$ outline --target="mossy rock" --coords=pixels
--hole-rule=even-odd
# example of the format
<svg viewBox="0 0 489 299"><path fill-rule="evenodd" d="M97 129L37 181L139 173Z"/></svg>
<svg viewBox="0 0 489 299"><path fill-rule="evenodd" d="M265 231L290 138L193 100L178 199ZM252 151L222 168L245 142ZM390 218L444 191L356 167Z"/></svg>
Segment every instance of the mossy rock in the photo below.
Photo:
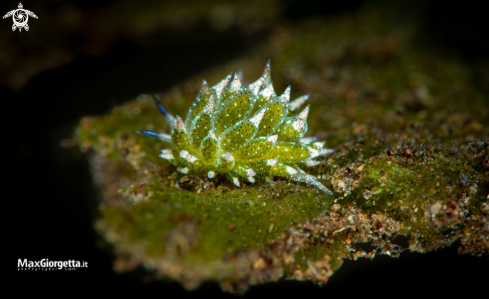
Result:
<svg viewBox="0 0 489 299"><path fill-rule="evenodd" d="M404 250L423 252L460 242L459 252L480 256L489 254L489 107L483 93L471 81L471 69L455 57L426 45L418 46L410 30L394 28L373 11L366 10L356 15L328 20L317 19L278 28L266 44L249 57L194 77L160 96L166 107L175 114L184 116L198 92L203 78L213 85L230 72L242 69L245 81L257 77L268 58L272 61L272 77L278 94L290 83L293 97L310 93L309 134L327 142L327 147L336 149L334 153L321 159L321 164L308 172L336 194L330 196L310 186L281 179L235 187L224 177L208 178L177 173L175 168L157 155L170 145L135 133L139 129L171 132L169 126L151 102L140 98L115 109L107 116L83 118L75 134L82 151L89 151L94 177L103 194L97 228L117 253L116 270L125 271L143 265L157 276L175 279L191 290L206 280L218 281L228 291L242 293L251 285L286 278L325 283L345 259L372 258L378 253L396 257ZM393 242L398 234L409 237L409 248L403 248ZM368 242L373 250L367 253L358 246Z"/></svg>

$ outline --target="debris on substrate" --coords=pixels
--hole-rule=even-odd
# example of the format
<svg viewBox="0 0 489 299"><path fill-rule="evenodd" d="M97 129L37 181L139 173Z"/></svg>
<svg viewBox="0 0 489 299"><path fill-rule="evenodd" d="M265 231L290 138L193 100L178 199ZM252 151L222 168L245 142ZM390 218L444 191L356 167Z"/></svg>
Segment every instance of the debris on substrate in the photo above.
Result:
<svg viewBox="0 0 489 299"><path fill-rule="evenodd" d="M212 84L229 71L242 68L244 74L260 74L263 63L271 57L272 69L284 71L272 74L277 88L293 85L292 94L308 94L315 109L309 114L309 132L336 150L309 172L335 193L333 197L306 185L278 179L265 183L248 184L238 189L222 176L210 180L200 175L183 175L157 155L169 145L136 135L135 131L141 129L169 131L168 125L149 101L136 100L113 110L108 116L82 118L76 137L82 151L87 152L92 164L93 178L103 193L96 229L112 245L118 258L115 263L116 271L130 271L141 265L159 277L179 281L186 289L196 289L203 281L217 281L228 292L243 293L252 285L284 279L308 280L320 284L325 284L346 259L371 258L377 255L398 257L402 251L425 252L459 243L459 253L486 257L489 253L489 106L480 89L470 82L471 69L455 58L435 48L429 56L410 34L378 19L373 11L365 10L355 15L327 20L314 19L278 28L269 42L245 60L239 60L191 79L160 96L163 103L179 115L184 115L200 88L199 81L205 79ZM394 240L399 236L407 237L409 245L404 249Z"/></svg>

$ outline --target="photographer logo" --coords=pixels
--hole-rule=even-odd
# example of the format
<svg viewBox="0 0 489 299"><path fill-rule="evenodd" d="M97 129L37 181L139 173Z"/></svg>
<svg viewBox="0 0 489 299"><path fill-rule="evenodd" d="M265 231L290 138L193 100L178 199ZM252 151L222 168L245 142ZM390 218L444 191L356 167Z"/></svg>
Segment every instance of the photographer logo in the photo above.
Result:
<svg viewBox="0 0 489 299"><path fill-rule="evenodd" d="M18 9L10 11L3 16L3 19L7 18L11 16L12 16L13 22L12 30L15 31L18 27L20 33L23 28L27 31L29 30L29 27L27 23L30 16L37 19L39 17L32 12L28 10L24 9L22 3L19 3L18 8Z"/></svg>
<svg viewBox="0 0 489 299"><path fill-rule="evenodd" d="M18 259L18 271L57 271L55 270L71 271L75 270L79 268L88 268L88 262L84 261L77 261L73 260L63 261L51 261L48 259L44 259L37 261L30 261L26 259Z"/></svg>

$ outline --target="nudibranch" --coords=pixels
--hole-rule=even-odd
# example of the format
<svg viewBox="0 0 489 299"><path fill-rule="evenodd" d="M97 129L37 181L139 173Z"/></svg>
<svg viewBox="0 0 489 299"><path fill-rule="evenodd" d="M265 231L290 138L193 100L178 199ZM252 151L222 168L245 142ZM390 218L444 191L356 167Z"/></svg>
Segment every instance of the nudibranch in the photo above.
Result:
<svg viewBox="0 0 489 299"><path fill-rule="evenodd" d="M290 102L290 86L279 96L275 93L270 74L270 62L268 62L261 77L256 81L247 86L242 85L242 72L230 74L210 89L205 79L195 101L190 108L185 120L171 115L158 99L154 98L157 107L164 114L173 131L169 134L145 130L136 131L141 134L157 138L173 145L173 149L163 149L160 157L165 159L176 167L180 173L206 174L211 180L218 174L225 174L238 188L241 184L240 179L253 184L257 180L268 181L275 177L281 177L308 184L328 194L333 194L313 176L306 173L302 168L312 167L321 163L314 158L334 152L333 150L324 148L325 142L317 142L314 137L304 137L308 128L307 121L309 104L298 114L294 113L310 97L306 94Z"/></svg>

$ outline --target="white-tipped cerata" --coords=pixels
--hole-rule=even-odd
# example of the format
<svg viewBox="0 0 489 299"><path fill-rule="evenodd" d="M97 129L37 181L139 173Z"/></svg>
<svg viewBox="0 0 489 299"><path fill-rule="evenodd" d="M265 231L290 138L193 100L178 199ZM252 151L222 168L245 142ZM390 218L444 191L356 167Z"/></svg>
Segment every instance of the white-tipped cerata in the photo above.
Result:
<svg viewBox="0 0 489 299"><path fill-rule="evenodd" d="M308 184L328 194L333 194L321 184L315 176L309 175L300 168L305 167L314 167L321 163L314 158L332 153L333 149L324 149L325 143L317 141L316 137L305 137L308 126L307 119L311 107L305 103L310 95L305 95L291 101L291 86L287 87L280 96L276 94L271 78L271 66L268 60L260 78L245 87L242 72L232 73L210 88L208 83L204 80L195 100L191 106L184 121L179 116L173 117L155 95L153 98L156 106L171 126L171 135L149 130L135 131L140 134L171 143L173 148L161 151L160 157L165 159L172 165L181 173L206 176L210 179L225 176L234 184L240 188L240 180L253 183L259 180L268 182L279 176L289 180ZM146 96L138 98L140 104L147 101ZM146 144L146 149L155 148L154 144ZM302 105L307 106L299 113Z"/></svg>
<svg viewBox="0 0 489 299"><path fill-rule="evenodd" d="M320 151L316 149L311 147L307 147L307 150L309 154L309 158L314 158L319 156L320 155Z"/></svg>
<svg viewBox="0 0 489 299"><path fill-rule="evenodd" d="M317 141L317 137L313 136L309 137L305 137L299 139L301 140L298 140L302 143L308 143Z"/></svg>
<svg viewBox="0 0 489 299"><path fill-rule="evenodd" d="M203 113L212 115L211 114L213 113L215 104L214 97L214 95L211 95L207 103L203 109Z"/></svg>
<svg viewBox="0 0 489 299"><path fill-rule="evenodd" d="M320 162L316 160L307 160L304 162L307 167L312 167L316 166L320 164Z"/></svg>
<svg viewBox="0 0 489 299"><path fill-rule="evenodd" d="M269 85L260 92L260 96L262 96L264 98L269 99L273 96L276 96L273 86L274 85L270 83Z"/></svg>
<svg viewBox="0 0 489 299"><path fill-rule="evenodd" d="M308 100L309 96L310 95L304 95L294 100L289 103L289 110L294 111L297 109Z"/></svg>
<svg viewBox="0 0 489 299"><path fill-rule="evenodd" d="M232 77L232 73L227 76L217 84L210 89L214 90L218 99L220 98L224 89L229 83Z"/></svg>
<svg viewBox="0 0 489 299"><path fill-rule="evenodd" d="M284 92L279 98L281 102L285 104L289 102L290 98L290 96L291 86L288 86Z"/></svg>
<svg viewBox="0 0 489 299"><path fill-rule="evenodd" d="M259 124L261 121L266 111L266 108L262 109L254 116L254 117L250 119L250 121L254 126L258 128Z"/></svg>
<svg viewBox="0 0 489 299"><path fill-rule="evenodd" d="M309 112L310 105L307 105L304 110L299 113L298 117L305 121L306 121L308 116Z"/></svg>
<svg viewBox="0 0 489 299"><path fill-rule="evenodd" d="M256 81L248 86L248 88L253 95L256 96L257 96L261 87L264 83L266 78L268 75L269 74L265 74Z"/></svg>

